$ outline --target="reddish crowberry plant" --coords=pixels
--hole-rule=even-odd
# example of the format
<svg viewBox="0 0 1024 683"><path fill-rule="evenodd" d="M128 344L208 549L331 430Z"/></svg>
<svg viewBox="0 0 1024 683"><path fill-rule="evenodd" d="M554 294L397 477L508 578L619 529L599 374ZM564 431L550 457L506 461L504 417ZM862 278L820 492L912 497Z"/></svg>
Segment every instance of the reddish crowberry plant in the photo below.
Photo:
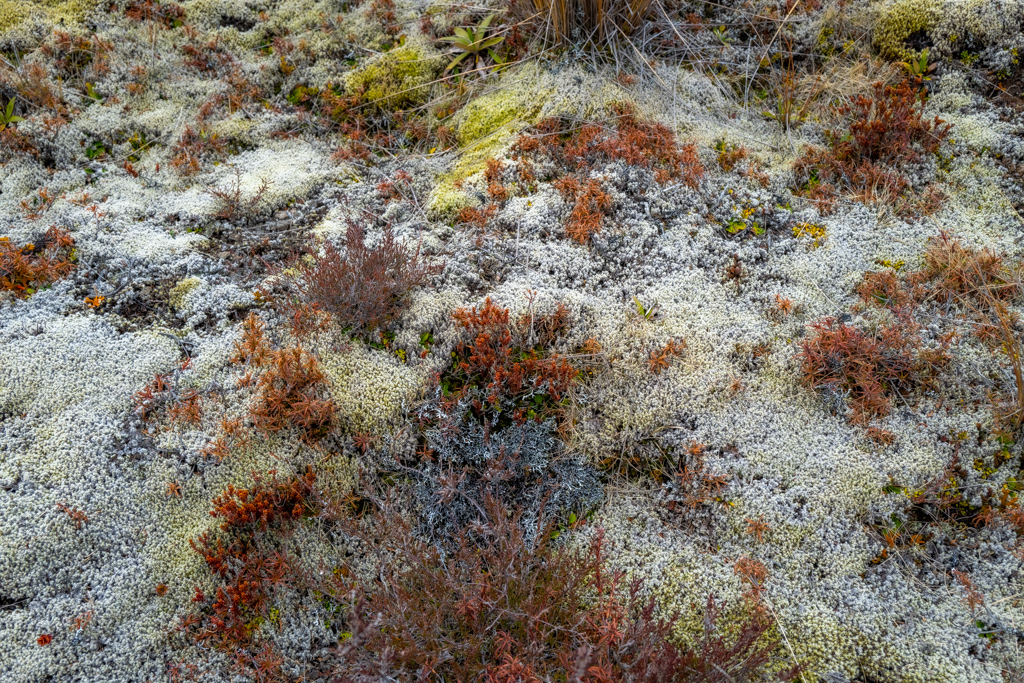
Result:
<svg viewBox="0 0 1024 683"><path fill-rule="evenodd" d="M16 247L8 237L0 237L0 291L12 291L18 296L23 297L68 275L75 267L71 260L74 241L66 231L56 227L52 227L35 242Z"/></svg>
<svg viewBox="0 0 1024 683"><path fill-rule="evenodd" d="M840 111L851 117L848 133L827 131L829 147L811 147L796 161L795 170L801 181L799 192L819 202L821 208L831 210L839 191L849 191L858 201L869 202L884 201L893 203L904 212L924 212L936 210L940 198L934 188L919 198L913 197L908 179L901 173L904 167L920 160L922 155L936 152L941 141L948 136L951 127L936 116L932 121L923 116L925 94L906 83L887 85L875 83L873 97L861 95L853 98Z"/></svg>
<svg viewBox="0 0 1024 683"><path fill-rule="evenodd" d="M531 320L525 318L514 324L509 321L509 311L496 305L488 298L481 307L457 310L453 315L466 334L455 347L453 366L439 378L443 389L450 402L462 402L468 405L476 416L486 422L496 421L502 414L520 422L529 417L540 418L543 410L558 405L575 381L576 372L567 360L556 355L548 355L542 342L554 340L568 319L564 308L559 308L554 315L533 318L532 328L534 339L530 339Z"/></svg>
<svg viewBox="0 0 1024 683"><path fill-rule="evenodd" d="M282 481L271 470L269 480L254 473L254 485L246 490L230 486L213 500L214 509L209 514L221 520L220 534L205 533L189 543L203 557L217 580L215 594L210 598L197 586L193 600L199 611L185 617L179 627L192 641L226 654L233 662L237 673L251 678L268 661L276 661L266 649L268 642L258 647L253 626L254 622L268 618L274 599L280 592L302 585L304 581L302 573L289 553L285 542L292 527L301 518L321 514L325 508L315 489L316 475L310 467L304 474Z"/></svg>

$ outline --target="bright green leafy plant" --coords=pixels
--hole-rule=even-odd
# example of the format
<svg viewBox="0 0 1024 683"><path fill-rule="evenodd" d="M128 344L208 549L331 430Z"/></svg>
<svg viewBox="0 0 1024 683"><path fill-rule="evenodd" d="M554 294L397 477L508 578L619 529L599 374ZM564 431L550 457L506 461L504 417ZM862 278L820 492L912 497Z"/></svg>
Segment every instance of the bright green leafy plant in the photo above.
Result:
<svg viewBox="0 0 1024 683"><path fill-rule="evenodd" d="M25 120L21 117L14 115L15 98L11 98L7 104L6 109L0 109L0 132L6 129L7 126Z"/></svg>
<svg viewBox="0 0 1024 683"><path fill-rule="evenodd" d="M492 48L504 40L504 36L495 36L487 37L488 28L494 17L493 13L482 20L477 27L459 28L454 29L455 35L441 38L442 40L451 42L456 50L461 51L447 67L445 71L450 71L460 64L466 57L472 57L472 69L476 68L477 64L482 58L484 50L496 64L503 62L494 52Z"/></svg>

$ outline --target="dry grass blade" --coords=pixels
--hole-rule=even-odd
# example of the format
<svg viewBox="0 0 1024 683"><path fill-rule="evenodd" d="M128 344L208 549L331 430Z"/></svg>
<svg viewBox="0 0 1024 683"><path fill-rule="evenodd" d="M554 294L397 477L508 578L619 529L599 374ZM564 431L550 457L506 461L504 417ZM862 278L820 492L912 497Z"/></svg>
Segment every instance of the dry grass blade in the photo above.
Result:
<svg viewBox="0 0 1024 683"><path fill-rule="evenodd" d="M638 29L654 3L654 0L533 0L533 8L537 17L544 22L544 36L546 40L568 46L574 45L581 37L600 45L604 45L619 34L630 35Z"/></svg>

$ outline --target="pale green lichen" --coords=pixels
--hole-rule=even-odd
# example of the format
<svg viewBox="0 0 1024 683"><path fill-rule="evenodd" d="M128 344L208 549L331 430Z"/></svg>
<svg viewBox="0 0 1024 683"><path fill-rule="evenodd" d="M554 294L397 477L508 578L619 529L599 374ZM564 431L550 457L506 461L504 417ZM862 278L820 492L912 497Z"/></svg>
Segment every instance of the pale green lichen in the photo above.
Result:
<svg viewBox="0 0 1024 683"><path fill-rule="evenodd" d="M916 33L930 31L939 21L940 0L897 0L884 8L874 31L873 42L884 57L897 60L908 61L920 58L920 52L911 49L907 44L907 40Z"/></svg>
<svg viewBox="0 0 1024 683"><path fill-rule="evenodd" d="M345 85L349 95L358 95L362 101L385 110L398 110L421 105L427 101L432 83L440 68L440 60L425 47L405 45L376 56L345 75Z"/></svg>
<svg viewBox="0 0 1024 683"><path fill-rule="evenodd" d="M38 15L55 24L62 24L66 26L82 22L86 14L97 5L97 0L0 0L0 33L16 27L24 21L34 15Z"/></svg>
<svg viewBox="0 0 1024 683"><path fill-rule="evenodd" d="M169 303L172 308L176 310L182 310L186 297L202 283L197 277L191 277L179 281L171 290L169 294Z"/></svg>
<svg viewBox="0 0 1024 683"><path fill-rule="evenodd" d="M328 344L318 345L316 349L321 359L321 366L327 375L331 389L331 396L338 408L337 417L351 430L378 434L383 432L408 405L423 383L423 379L413 368L388 359L389 351L370 348L354 342L348 350L338 351Z"/></svg>

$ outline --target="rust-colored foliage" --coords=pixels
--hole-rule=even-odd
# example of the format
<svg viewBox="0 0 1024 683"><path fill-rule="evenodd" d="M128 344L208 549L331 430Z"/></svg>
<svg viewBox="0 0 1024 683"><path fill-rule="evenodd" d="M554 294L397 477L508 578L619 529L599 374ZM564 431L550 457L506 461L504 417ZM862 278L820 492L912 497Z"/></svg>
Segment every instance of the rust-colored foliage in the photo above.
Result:
<svg viewBox="0 0 1024 683"><path fill-rule="evenodd" d="M183 24L186 14L184 8L180 5L165 0L157 2L150 0L133 0L125 7L125 15L134 21L156 22L166 29L174 28Z"/></svg>
<svg viewBox="0 0 1024 683"><path fill-rule="evenodd" d="M662 493L664 504L670 510L694 510L704 505L717 501L721 502L721 495L727 483L727 477L710 473L705 462L705 444L693 443L687 449L686 455L680 458L676 470L665 483Z"/></svg>
<svg viewBox="0 0 1024 683"><path fill-rule="evenodd" d="M880 305L887 308L902 309L913 304L914 298L911 292L907 291L899 277L890 268L886 270L866 273L863 280L856 289L857 294L866 302Z"/></svg>
<svg viewBox="0 0 1024 683"><path fill-rule="evenodd" d="M892 397L915 388L925 382L943 360L943 356L924 357L919 353L921 344L916 325L908 316L903 316L898 322L881 328L875 333L867 333L831 317L811 325L812 337L801 344L801 358L805 383L816 389L826 389L848 396L854 423L867 423L871 418L888 415Z"/></svg>
<svg viewBox="0 0 1024 683"><path fill-rule="evenodd" d="M638 120L635 109L630 104L620 103L612 106L615 130L597 123L587 123L581 127L564 130L564 122L558 119L547 119L538 124L534 135L522 135L512 150L515 157L527 157L545 154L569 170L578 172L593 168L596 164L619 160L629 165L649 168L654 171L658 182L678 180L695 189L705 173L693 143L679 145L674 133L664 125Z"/></svg>
<svg viewBox="0 0 1024 683"><path fill-rule="evenodd" d="M1008 264L1005 257L987 248L977 249L965 246L955 237L942 231L938 236L930 239L924 255L922 270L911 276L911 284L925 284L929 296L941 303L954 302L967 303L987 309L991 308L996 302L1014 299L1021 294L1020 271L1019 266Z"/></svg>
<svg viewBox="0 0 1024 683"><path fill-rule="evenodd" d="M55 506L69 516L69 517L75 524L76 529L81 529L82 525L90 520L89 519L85 512L79 509L70 507L68 505L61 503L57 503Z"/></svg>
<svg viewBox="0 0 1024 683"><path fill-rule="evenodd" d="M35 243L30 243L17 248L8 237L0 237L0 291L11 291L20 297L28 296L41 287L47 286L68 275L76 267L70 260L74 242L67 231L53 226Z"/></svg>
<svg viewBox="0 0 1024 683"><path fill-rule="evenodd" d="M382 239L373 247L366 245L363 228L354 221L349 221L346 233L346 248L344 254L328 241L324 246L323 254L315 257L313 265L298 263L299 275L294 282L296 296L280 302L284 311L292 315L304 307L329 314L339 326L370 336L375 329L387 327L402 313L410 291L423 283L440 268L428 265L420 258L419 247L411 251L395 238L389 226L384 226Z"/></svg>
<svg viewBox="0 0 1024 683"><path fill-rule="evenodd" d="M52 635L48 634L42 634L37 637L36 641L38 646L43 647L49 645L52 641Z"/></svg>
<svg viewBox="0 0 1024 683"><path fill-rule="evenodd" d="M729 145L723 141L720 146L718 157L718 162L723 171L729 172L735 169L740 162L747 158L749 154L747 149L741 146Z"/></svg>
<svg viewBox="0 0 1024 683"><path fill-rule="evenodd" d="M904 489L911 501L901 518L906 521L897 528L886 528L879 530L886 547L872 563L878 563L890 555L890 551L923 545L930 541L955 545L967 535L974 537L971 527L1005 526L1017 535L1016 551L1019 556L1024 554L1024 547L1019 539L1024 539L1024 509L1021 505L1019 487L1012 477L1001 485L983 478L980 484L976 481L972 482L960 457L961 437L940 437L940 441L951 442L954 448L953 458L941 474L928 483L920 490L912 493ZM1013 459L1005 448L994 455L993 461L997 468ZM975 469L984 466L984 462L975 461Z"/></svg>
<svg viewBox="0 0 1024 683"><path fill-rule="evenodd" d="M167 416L172 424L180 422L195 425L200 423L202 416L202 393L194 389L180 389L174 385L176 375L166 374L156 374L152 380L132 396L136 414L138 414L143 422L148 421L154 413L165 408Z"/></svg>
<svg viewBox="0 0 1024 683"><path fill-rule="evenodd" d="M673 339L666 343L666 345L657 351L652 351L648 360L648 364L652 373L659 374L664 369L669 368L669 361L670 357L679 357L687 347L685 340L679 341Z"/></svg>
<svg viewBox="0 0 1024 683"><path fill-rule="evenodd" d="M1022 294L1020 265L989 249L975 249L964 245L955 237L944 231L930 239L924 255L922 269L899 277L891 271L868 273L857 291L867 301L879 304L891 309L936 303L947 314L951 305L957 304L973 323L976 336L1003 354L1012 368L1013 388L996 399L996 429L1010 437L1024 425L1024 356L1017 331L1019 320L1017 314L1007 305ZM921 359L940 362L944 359L934 350L922 352ZM956 333L955 329L942 337L944 346Z"/></svg>
<svg viewBox="0 0 1024 683"><path fill-rule="evenodd" d="M25 104L29 104L51 112L59 118L69 115L69 110L58 89L50 79L47 71L43 64L37 61L27 64L22 64L15 70L6 69L0 72L0 83L17 93L17 102Z"/></svg>
<svg viewBox="0 0 1024 683"><path fill-rule="evenodd" d="M81 35L75 35L59 30L54 32L52 40L41 47L41 52L51 60L54 67L63 80L83 79L88 68L95 75L100 75L109 70L108 57L113 48L112 44L95 33L91 38Z"/></svg>
<svg viewBox="0 0 1024 683"><path fill-rule="evenodd" d="M756 519L748 518L744 520L746 524L745 532L755 537L759 543L763 542L765 533L769 532L771 527L764 521L763 516Z"/></svg>
<svg viewBox="0 0 1024 683"><path fill-rule="evenodd" d="M221 520L221 534L215 536L208 532L189 543L203 557L219 582L214 597L208 597L197 586L193 600L200 611L185 618L179 627L195 642L222 652L232 659L237 673L250 677L268 661L277 661L273 653L256 647L252 625L255 620L267 618L277 592L301 584L303 578L282 541L298 519L320 513L322 506L315 489L316 475L310 467L303 474L281 482L272 469L268 480L254 472L254 485L246 490L230 486L213 500L214 509L209 514Z"/></svg>
<svg viewBox="0 0 1024 683"><path fill-rule="evenodd" d="M235 352L229 360L233 363L238 364L259 366L263 364L270 354L270 346L265 337L265 330L266 326L262 319L252 311L243 322L242 338L234 343Z"/></svg>
<svg viewBox="0 0 1024 683"><path fill-rule="evenodd" d="M577 373L567 360L556 355L548 356L543 346L533 339L517 343L517 339L537 334L538 329L546 339L555 339L560 326L565 324L567 314L563 307L556 312L557 320L535 319L531 322L526 316L516 325L509 323L509 310L500 307L487 298L481 308L458 309L453 316L466 332L466 337L457 344L453 366L442 378L442 384L455 400L467 399L478 417L495 416L503 412L511 412L516 420L521 421L526 417L528 410L524 402L527 398L540 396L557 404L574 383Z"/></svg>
<svg viewBox="0 0 1024 683"><path fill-rule="evenodd" d="M202 415L202 409L201 394L195 390L187 390L180 395L176 400L172 402L168 409L168 417L173 422L182 422L188 424L197 425L201 421Z"/></svg>
<svg viewBox="0 0 1024 683"><path fill-rule="evenodd" d="M767 568L759 561L751 558L741 557L734 563L734 571L748 587L748 595L755 600L759 600L765 586L768 576Z"/></svg>
<svg viewBox="0 0 1024 683"><path fill-rule="evenodd" d="M965 592L964 600L973 614L978 608L984 606L984 596L972 581L967 573L953 568L952 573L956 580L963 588Z"/></svg>
<svg viewBox="0 0 1024 683"><path fill-rule="evenodd" d="M265 323L252 312L243 323L242 338L235 342L235 351L231 358L231 362L247 367L247 374L239 382L246 386L253 381L253 369L260 373L255 379L259 397L249 411L255 426L262 431L272 433L293 427L298 429L303 440L310 443L320 440L330 432L336 407L326 392L326 378L316 357L301 347L272 349L264 334ZM221 434L204 452L221 460L228 454L232 446L246 444L247 440L240 421L225 419L221 421Z"/></svg>
<svg viewBox="0 0 1024 683"><path fill-rule="evenodd" d="M497 206L491 202L481 207L465 207L461 209L457 216L458 223L472 225L478 228L484 228L496 212Z"/></svg>
<svg viewBox="0 0 1024 683"><path fill-rule="evenodd" d="M236 418L230 419L225 417L220 420L220 434L202 450L203 457L213 457L219 462L226 458L235 449L246 449L250 444L250 439L240 419Z"/></svg>
<svg viewBox="0 0 1024 683"><path fill-rule="evenodd" d="M874 442L882 446L887 446L896 442L896 435L887 430L875 426L867 428L866 432L866 436Z"/></svg>
<svg viewBox="0 0 1024 683"><path fill-rule="evenodd" d="M907 164L916 163L923 154L934 153L943 139L948 136L951 126L937 117L930 121L923 116L925 93L917 90L905 82L894 86L875 83L873 97L856 96L840 109L841 113L852 116L848 133L827 131L829 147L811 147L796 161L795 170L802 180L801 193L818 201L822 210L831 210L837 191L850 191L860 202L884 201L893 203L904 212L920 211L922 207L911 194L910 184L901 171ZM933 192L927 194L924 208L933 213L938 196Z"/></svg>
<svg viewBox="0 0 1024 683"><path fill-rule="evenodd" d="M485 504L487 518L479 533L463 532L454 551L443 555L433 546L418 540L408 522L393 509L386 508L356 532L383 562L380 582L367 589L342 580L336 593L354 605L348 628L353 636L340 648L341 660L332 668L337 681L354 681L372 675L402 680L439 680L514 683L568 679L579 683L660 682L696 683L761 680L776 643L766 636L770 622L755 609L729 639L715 628L722 608L710 596L706 607L704 635L691 648L678 649L668 642L676 615L657 614L653 602L641 602L639 582L623 590L621 576L610 571L604 561L605 543L601 529L580 550L555 545L551 526L537 530L531 542L522 529L521 519L490 498ZM775 680L790 680L795 672L788 672Z"/></svg>
<svg viewBox="0 0 1024 683"><path fill-rule="evenodd" d="M185 175L191 175L200 171L202 162L205 158L221 154L224 150L226 144L214 133L209 133L202 129L198 129L188 124L171 150L173 154L171 161L172 166L179 172Z"/></svg>
<svg viewBox="0 0 1024 683"><path fill-rule="evenodd" d="M238 489L229 484L223 493L212 500L214 508L209 515L223 520L221 526L223 531L251 530L256 527L265 531L268 526L298 519L310 513L312 509L307 501L315 490L316 474L310 467L304 474L285 482L277 481L276 472L270 471L271 480L265 483L261 475L254 475L254 486L249 489Z"/></svg>
<svg viewBox="0 0 1024 683"><path fill-rule="evenodd" d="M313 442L323 438L331 429L336 408L332 400L324 397L325 376L315 357L300 347L272 351L258 380L259 400L250 412L256 428L271 433L294 427L299 430L304 441Z"/></svg>
<svg viewBox="0 0 1024 683"><path fill-rule="evenodd" d="M566 224L566 232L569 237L581 244L586 244L592 236L600 231L603 217L611 209L612 199L601 187L600 183L594 179L587 180L585 184L581 184L574 176L570 175L557 180L554 185L565 197L574 203Z"/></svg>
<svg viewBox="0 0 1024 683"><path fill-rule="evenodd" d="M34 220L39 218L49 210L56 198L50 194L48 189L44 187L38 190L31 198L20 202L20 205L27 219Z"/></svg>

